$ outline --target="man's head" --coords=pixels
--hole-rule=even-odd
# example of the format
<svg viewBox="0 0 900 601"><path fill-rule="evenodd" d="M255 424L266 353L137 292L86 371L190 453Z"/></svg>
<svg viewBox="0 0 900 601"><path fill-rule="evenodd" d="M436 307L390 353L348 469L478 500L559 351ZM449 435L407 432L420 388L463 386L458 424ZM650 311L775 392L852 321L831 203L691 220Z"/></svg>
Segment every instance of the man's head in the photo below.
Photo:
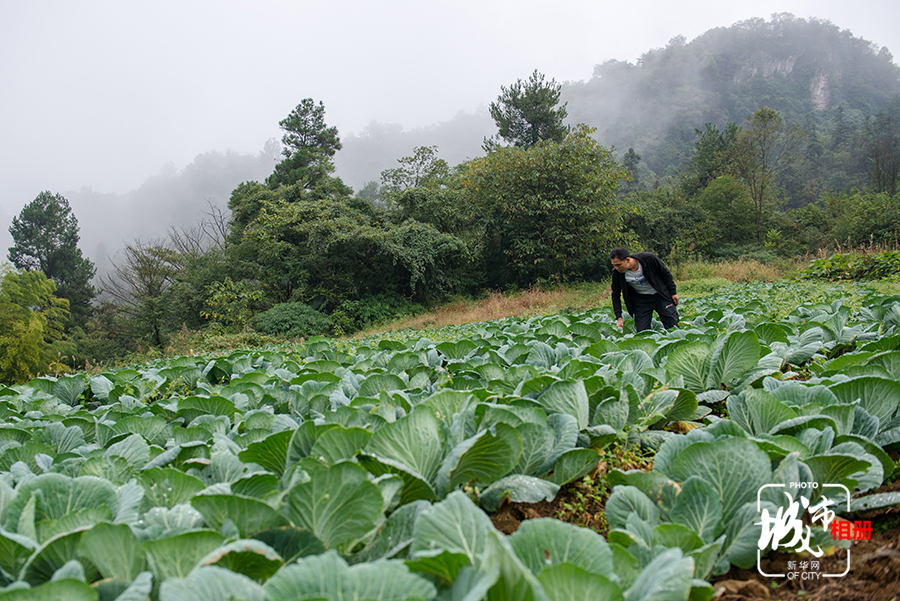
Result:
<svg viewBox="0 0 900 601"><path fill-rule="evenodd" d="M627 249L623 247L616 247L610 251L610 258L613 268L623 274L628 268L629 261L628 260L630 255Z"/></svg>

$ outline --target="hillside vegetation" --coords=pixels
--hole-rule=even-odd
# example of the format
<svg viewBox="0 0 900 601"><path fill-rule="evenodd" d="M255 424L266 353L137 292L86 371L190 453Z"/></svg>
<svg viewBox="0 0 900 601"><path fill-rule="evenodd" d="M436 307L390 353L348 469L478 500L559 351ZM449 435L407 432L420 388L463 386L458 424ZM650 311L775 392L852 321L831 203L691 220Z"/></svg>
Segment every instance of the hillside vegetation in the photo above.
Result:
<svg viewBox="0 0 900 601"><path fill-rule="evenodd" d="M17 270L4 279L12 286L38 268L55 288L39 305L10 292L10 332L30 329L28 348L6 344L7 357L29 357L27 364L0 364L0 378L17 383L39 373L114 362L133 353L159 353L197 339L334 336L346 337L401 317L421 316L410 325L428 326L452 322L459 312L468 320L491 319L522 311L556 311L597 305L604 297L589 291L609 278L609 249L618 246L654 252L683 280L690 266L722 265L774 275L799 261L854 249L870 254L897 248L900 225L900 100L896 67L888 54L828 23L778 15L770 21L748 21L648 53L635 65L608 64L574 97L575 86L538 73L503 85L490 111L497 133L480 137L481 151L459 163L448 162L436 144L417 146L401 156L375 180L355 191L339 177L335 161L346 148L336 128L327 124L325 104L306 97L281 122L280 157L266 177L241 183L232 189L226 210L211 204L198 224L172 228L166 237L130 241L95 282L89 282L97 267L78 249L79 224L66 197L43 191L16 219L9 256ZM638 145L622 152L600 142L614 130L586 110L609 111L620 99L631 115L616 121ZM211 154L188 173L192 191L213 174ZM272 145L253 161L228 159L254 173L278 151ZM471 307L466 299L486 298L485 308ZM559 285L582 291L569 298ZM510 301L510 292L533 291ZM166 196L169 184L154 188Z"/></svg>
<svg viewBox="0 0 900 601"><path fill-rule="evenodd" d="M862 127L866 117L886 108L900 91L900 71L888 49L858 37L830 22L778 14L767 20L758 18L711 30L690 41L681 36L672 39L666 47L649 50L635 63L611 60L596 66L592 79L565 85L563 99L568 101L571 121L588 123L598 128L598 139L621 150L633 147L642 155L649 169L659 178L676 174L687 163L694 140L694 130L710 123L722 128L729 122L741 123L762 105L778 111L786 122L833 135L834 121L839 113L844 127Z"/></svg>

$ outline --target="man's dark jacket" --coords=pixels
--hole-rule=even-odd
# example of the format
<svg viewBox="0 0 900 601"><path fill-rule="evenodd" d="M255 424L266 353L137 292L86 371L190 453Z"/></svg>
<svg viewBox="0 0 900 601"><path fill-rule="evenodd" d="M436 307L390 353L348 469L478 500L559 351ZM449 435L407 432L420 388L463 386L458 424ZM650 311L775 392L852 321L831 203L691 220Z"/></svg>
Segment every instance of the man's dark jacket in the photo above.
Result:
<svg viewBox="0 0 900 601"><path fill-rule="evenodd" d="M629 255L638 260L642 268L644 277L651 286L665 299L672 302L672 296L677 294L674 279L670 271L655 254L647 252L639 252ZM631 285L627 284L624 273L620 273L615 268L612 272L612 300L615 317L619 319L622 315L620 292L624 298L626 308L630 314L634 315L633 305L635 296L638 294Z"/></svg>

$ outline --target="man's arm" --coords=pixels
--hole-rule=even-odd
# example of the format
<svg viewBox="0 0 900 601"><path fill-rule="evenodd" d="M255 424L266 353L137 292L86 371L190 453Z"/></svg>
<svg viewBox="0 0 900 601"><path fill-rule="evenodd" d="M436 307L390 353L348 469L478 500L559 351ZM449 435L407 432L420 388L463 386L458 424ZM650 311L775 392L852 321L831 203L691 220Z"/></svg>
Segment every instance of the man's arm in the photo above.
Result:
<svg viewBox="0 0 900 601"><path fill-rule="evenodd" d="M622 317L621 298L621 288L617 279L614 274L612 277L612 299L614 315L618 318Z"/></svg>
<svg viewBox="0 0 900 601"><path fill-rule="evenodd" d="M615 273L612 276L612 301L614 314L617 320L617 327L623 328L623 323L621 301L621 288Z"/></svg>

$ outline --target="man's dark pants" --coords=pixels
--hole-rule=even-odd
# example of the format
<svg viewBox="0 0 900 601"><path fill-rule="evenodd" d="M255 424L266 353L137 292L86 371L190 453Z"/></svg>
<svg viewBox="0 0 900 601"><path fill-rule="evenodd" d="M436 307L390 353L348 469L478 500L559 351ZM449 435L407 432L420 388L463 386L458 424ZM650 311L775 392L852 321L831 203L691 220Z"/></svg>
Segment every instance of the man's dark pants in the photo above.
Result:
<svg viewBox="0 0 900 601"><path fill-rule="evenodd" d="M641 294L634 294L634 310L635 328L637 332L649 329L651 325L652 313L656 311L664 327L667 329L677 326L679 319L676 307L671 300L667 300L657 293L651 295Z"/></svg>

